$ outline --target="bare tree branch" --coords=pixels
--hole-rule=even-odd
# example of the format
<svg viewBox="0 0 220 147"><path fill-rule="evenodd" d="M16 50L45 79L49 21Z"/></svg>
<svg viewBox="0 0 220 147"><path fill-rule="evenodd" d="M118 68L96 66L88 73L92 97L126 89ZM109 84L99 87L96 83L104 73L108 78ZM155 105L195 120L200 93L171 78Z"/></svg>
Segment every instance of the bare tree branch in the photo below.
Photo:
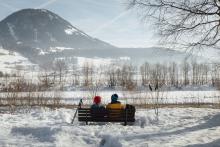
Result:
<svg viewBox="0 0 220 147"><path fill-rule="evenodd" d="M136 8L141 14L145 19L151 19L150 23L153 22L157 29L157 32L167 44L171 44L173 42L180 44L184 44L187 48L192 47L192 48L196 47L211 46L220 46L219 28L220 24L220 0L161 0L129 0L129 8Z"/></svg>

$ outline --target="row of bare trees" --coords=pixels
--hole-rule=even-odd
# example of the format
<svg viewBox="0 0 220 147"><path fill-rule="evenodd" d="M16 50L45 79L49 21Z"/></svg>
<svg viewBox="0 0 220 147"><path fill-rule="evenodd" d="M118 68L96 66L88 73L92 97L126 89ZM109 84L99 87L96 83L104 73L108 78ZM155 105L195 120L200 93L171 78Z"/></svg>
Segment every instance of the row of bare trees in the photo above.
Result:
<svg viewBox="0 0 220 147"><path fill-rule="evenodd" d="M92 64L86 62L82 68L82 69L77 71L78 73L78 85L86 87L96 86L100 87L119 88L122 90L135 90L139 86L145 86L149 84L159 85L160 86L165 85L168 87L175 87L180 88L184 86L191 85L198 86L205 85L209 85L216 86L216 84L220 78L220 72L218 64L210 64L202 63L195 61L188 62L186 60L181 63L177 63L173 62L160 64L162 63L153 64L147 62L138 67L131 64L118 65L116 64L111 64L108 66L103 66L97 67Z"/></svg>
<svg viewBox="0 0 220 147"><path fill-rule="evenodd" d="M204 85L208 85L217 86L220 78L220 73L219 64L211 64L201 63L194 61L189 62L185 61L181 63L177 63L173 62L169 63L157 63L155 64L146 62L140 66L135 66L131 64L122 64L124 65L111 64L107 66L100 66L98 67L93 64L86 62L84 64L81 68L73 67L69 68L65 62L60 59L53 64L51 69L45 69L41 71L35 79L32 77L28 79L25 74L13 75L6 75L1 77L0 88L1 91L31 91L62 90L66 90L66 88L79 88L89 90L93 89L107 88L123 90L134 90L140 87L148 86L150 84L168 87L173 87L180 88L188 85L199 86Z"/></svg>
<svg viewBox="0 0 220 147"><path fill-rule="evenodd" d="M186 61L182 62L184 63L178 64L174 62L166 64L167 63L161 64L153 64L145 63L140 67L140 71L142 83L142 85L147 85L150 83L155 83L159 85L167 85L168 87L172 87L172 86L176 87L180 87L190 85L199 86L208 84L212 84L214 87L216 82L219 78L219 70L216 64L211 65L204 63L199 63L195 61L193 61L190 63Z"/></svg>

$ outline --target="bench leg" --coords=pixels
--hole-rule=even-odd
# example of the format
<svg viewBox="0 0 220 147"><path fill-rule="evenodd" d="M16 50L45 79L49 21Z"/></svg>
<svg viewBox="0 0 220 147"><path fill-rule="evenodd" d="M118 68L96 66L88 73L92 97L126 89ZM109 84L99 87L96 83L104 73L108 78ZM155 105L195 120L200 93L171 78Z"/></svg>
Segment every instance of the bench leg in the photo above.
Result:
<svg viewBox="0 0 220 147"><path fill-rule="evenodd" d="M125 111L125 119L124 126L128 125L127 124L127 108Z"/></svg>
<svg viewBox="0 0 220 147"><path fill-rule="evenodd" d="M88 125L88 121L86 121L86 125Z"/></svg>

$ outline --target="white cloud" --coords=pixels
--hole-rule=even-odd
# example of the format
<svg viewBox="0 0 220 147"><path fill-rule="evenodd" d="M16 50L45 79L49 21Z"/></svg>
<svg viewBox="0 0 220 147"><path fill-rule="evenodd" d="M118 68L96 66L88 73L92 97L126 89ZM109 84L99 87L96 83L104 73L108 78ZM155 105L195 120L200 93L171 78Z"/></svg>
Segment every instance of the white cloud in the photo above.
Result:
<svg viewBox="0 0 220 147"><path fill-rule="evenodd" d="M37 7L34 8L38 9L41 9L46 7L56 2L58 0L50 0L42 4Z"/></svg>
<svg viewBox="0 0 220 147"><path fill-rule="evenodd" d="M121 18L125 16L129 13L130 10L127 10L123 12L118 15L109 21L103 24L96 29L92 32L90 33L94 35L107 28L117 21Z"/></svg>

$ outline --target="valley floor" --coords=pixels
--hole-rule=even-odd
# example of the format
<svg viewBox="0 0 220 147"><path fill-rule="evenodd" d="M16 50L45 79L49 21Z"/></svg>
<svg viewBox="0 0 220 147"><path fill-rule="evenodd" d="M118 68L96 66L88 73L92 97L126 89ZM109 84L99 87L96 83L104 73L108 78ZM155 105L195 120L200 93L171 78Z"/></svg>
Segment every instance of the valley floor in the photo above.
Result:
<svg viewBox="0 0 220 147"><path fill-rule="evenodd" d="M138 109L136 113L136 123L132 126L125 126L118 124L93 124L87 125L80 123L76 120L73 125L70 123L75 110L65 109L59 109L55 110L39 108L35 108L26 113L27 110L22 109L12 114L8 113L0 113L0 146L9 147L27 147L31 146L40 147L51 147L55 146L60 147L68 147L72 146L85 147L89 146L94 147L100 146L107 147L135 146L140 147L155 147L159 146L168 147L177 146L200 147L220 146L220 109L196 108L165 108L159 109L159 119L155 119L154 110Z"/></svg>
<svg viewBox="0 0 220 147"><path fill-rule="evenodd" d="M94 91L96 92L88 91L81 91L78 90L74 91L54 91L32 92L19 92L15 93L11 92L0 92L0 101L2 98L2 100L9 97L17 96L17 98L28 97L38 98L39 97L52 99L57 97L61 99L61 103L68 104L78 104L80 99L82 99L84 104L86 104L91 105L93 101L92 97L93 98L95 94L101 96L102 98L102 103L104 104L108 104L111 100L111 95L115 93L119 94L119 99L122 103L129 104L153 104L157 102L157 103L164 104L181 104L194 103L192 104L207 103L216 104L220 103L220 95L219 91L215 90L208 90L204 91L200 90L190 91L169 91L153 92L135 91L131 92L127 91L115 91L111 90L105 91Z"/></svg>

